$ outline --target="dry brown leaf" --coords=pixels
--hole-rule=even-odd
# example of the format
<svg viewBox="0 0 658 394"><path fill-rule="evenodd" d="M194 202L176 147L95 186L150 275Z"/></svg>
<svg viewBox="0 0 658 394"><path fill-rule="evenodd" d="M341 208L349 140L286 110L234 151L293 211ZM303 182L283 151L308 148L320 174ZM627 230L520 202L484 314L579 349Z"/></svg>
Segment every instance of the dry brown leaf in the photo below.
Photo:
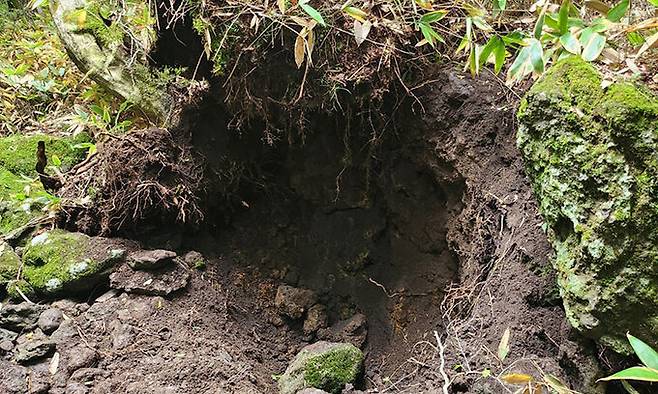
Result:
<svg viewBox="0 0 658 394"><path fill-rule="evenodd" d="M645 52L649 49L658 46L658 32L656 32L645 40L645 42L642 46L638 51L636 55L636 58L638 58Z"/></svg>
<svg viewBox="0 0 658 394"><path fill-rule="evenodd" d="M295 61L298 68L300 68L304 62L305 57L306 45L306 41L304 37L300 34L298 34L295 43L294 51Z"/></svg>
<svg viewBox="0 0 658 394"><path fill-rule="evenodd" d="M313 52L314 47L315 43L315 36L313 30L308 30L308 33L306 39L309 59L310 59Z"/></svg>
<svg viewBox="0 0 658 394"><path fill-rule="evenodd" d="M585 2L585 6L591 9L599 12L604 15L607 15L610 9L610 7L601 1L597 0L588 0L586 1Z"/></svg>
<svg viewBox="0 0 658 394"><path fill-rule="evenodd" d="M372 23L368 21L362 23L357 20L354 20L353 27L354 36L357 44L357 47L361 45L367 38L369 33L372 26Z"/></svg>
<svg viewBox="0 0 658 394"><path fill-rule="evenodd" d="M525 374L516 373L512 373L512 374L505 375L501 377L501 381L502 379L505 383L512 384L526 384L533 381L533 377L529 375Z"/></svg>

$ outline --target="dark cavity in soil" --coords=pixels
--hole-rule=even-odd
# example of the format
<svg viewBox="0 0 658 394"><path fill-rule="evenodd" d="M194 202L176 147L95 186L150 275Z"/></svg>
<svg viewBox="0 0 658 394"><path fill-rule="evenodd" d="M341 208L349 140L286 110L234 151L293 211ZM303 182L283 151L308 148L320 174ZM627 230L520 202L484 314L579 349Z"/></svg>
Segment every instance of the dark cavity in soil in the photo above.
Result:
<svg viewBox="0 0 658 394"><path fill-rule="evenodd" d="M451 219L460 212L464 183L449 166L442 164L438 170L420 158L422 136L412 129L400 130L393 139L380 142L377 147L350 128L349 120L319 115L312 117L303 143L280 142L277 147L253 148L264 144L256 136L244 135L230 137L232 132L226 129L227 119L213 100L207 100L198 110L196 119L191 121L194 145L204 156L217 181L218 195L231 194L230 201L237 210L228 216L224 210L213 219L212 240L195 246L216 255L229 264L254 268L284 284L314 290L328 310L330 325L359 313L366 315L368 322L367 350L369 359L394 366L407 359L414 345L424 334L441 327L441 305L446 287L458 280L458 260L445 239ZM450 177L437 177L436 173L452 173Z"/></svg>

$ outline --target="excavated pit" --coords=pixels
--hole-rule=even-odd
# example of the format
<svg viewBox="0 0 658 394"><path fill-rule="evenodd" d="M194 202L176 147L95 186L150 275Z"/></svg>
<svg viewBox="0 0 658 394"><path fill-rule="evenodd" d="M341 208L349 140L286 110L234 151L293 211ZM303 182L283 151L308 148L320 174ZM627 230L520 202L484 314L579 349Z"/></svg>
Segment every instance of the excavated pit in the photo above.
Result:
<svg viewBox="0 0 658 394"><path fill-rule="evenodd" d="M284 284L313 290L327 308L330 326L361 312L368 320L367 350L371 359L393 358L398 363L409 357L411 347L426 333L441 327L441 303L445 296L445 289L459 280L458 259L447 241L448 226L461 210L465 183L448 164L443 163L439 173L451 175L438 177L435 169L418 159L424 147L418 143L419 134L413 130L401 130L398 137L385 141L373 151L368 141L349 137L349 120L317 114L309 123L310 132L302 144L282 144L269 148L253 136L245 135L237 137L227 128L228 116L216 110L220 105L210 100L200 106L194 120L190 120L194 145L204 157L223 194L230 190L232 205L237 208L228 216L225 209L208 221L213 240L199 247L243 267L254 267ZM238 172L241 184L228 187ZM294 326L301 330L301 322L288 322Z"/></svg>

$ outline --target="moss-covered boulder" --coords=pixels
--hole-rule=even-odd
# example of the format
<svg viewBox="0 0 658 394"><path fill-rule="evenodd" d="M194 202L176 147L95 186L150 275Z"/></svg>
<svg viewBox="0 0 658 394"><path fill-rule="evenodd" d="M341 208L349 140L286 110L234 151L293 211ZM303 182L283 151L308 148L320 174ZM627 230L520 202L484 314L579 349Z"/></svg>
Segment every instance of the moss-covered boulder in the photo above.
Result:
<svg viewBox="0 0 658 394"><path fill-rule="evenodd" d="M69 55L80 70L104 87L150 114L161 119L166 116L169 98L166 93L167 81L152 72L148 66L148 55L155 42L156 34L155 28L156 18L150 13L149 3L139 0L55 0L50 2L50 10L59 35Z"/></svg>
<svg viewBox="0 0 658 394"><path fill-rule="evenodd" d="M113 266L124 257L125 251L121 245L115 241L103 238L93 238L80 233L72 233L61 230L52 230L38 235L31 239L27 245L23 256L24 266L22 277L30 286L38 296L46 298L52 297L65 293L77 293L92 290L101 281L107 278Z"/></svg>
<svg viewBox="0 0 658 394"><path fill-rule="evenodd" d="M331 393L340 393L346 384L355 382L362 372L364 356L362 352L352 344L342 343L317 342L302 349L279 379L280 394L293 394L306 388L316 388Z"/></svg>
<svg viewBox="0 0 658 394"><path fill-rule="evenodd" d="M89 137L83 134L73 137L63 137L38 134L34 135L14 135L0 138L0 235L6 235L24 226L33 220L45 215L44 208L57 202L57 198L46 192L39 181L35 170L37 145L39 141L45 141L46 150L50 163L54 163L53 157L56 156L61 162L61 169L65 170L84 159L86 153L84 149L75 148L77 144L89 141Z"/></svg>
<svg viewBox="0 0 658 394"><path fill-rule="evenodd" d="M529 91L522 103L518 115L519 122L518 143L555 251L554 265L558 272L558 281L569 321L579 331L622 353L630 351L624 335L628 331L654 345L658 343L658 98L632 84L619 82L603 88L601 76L592 66L575 57L557 63Z"/></svg>

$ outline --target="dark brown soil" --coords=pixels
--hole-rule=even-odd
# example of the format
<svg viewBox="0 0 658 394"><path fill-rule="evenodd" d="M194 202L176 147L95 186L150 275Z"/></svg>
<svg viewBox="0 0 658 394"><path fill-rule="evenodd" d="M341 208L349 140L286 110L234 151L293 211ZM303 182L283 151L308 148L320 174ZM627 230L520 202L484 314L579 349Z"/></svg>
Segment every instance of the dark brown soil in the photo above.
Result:
<svg viewBox="0 0 658 394"><path fill-rule="evenodd" d="M206 180L221 182L217 199L224 199L229 189L235 211L210 220L204 231L183 237L182 249L197 249L209 258L207 273L194 272L189 288L168 298L123 295L97 304L75 319L75 326L56 348L65 361L74 346L92 347L100 354L88 379L92 392L187 393L225 392L244 393L276 393L274 375L280 374L299 349L317 338L303 335L301 323L280 319L273 305L277 286L283 284L313 289L328 308L330 325L362 312L367 318L366 375L361 388L370 392L439 393L444 382L441 366L452 382L451 392L484 393L514 392L514 386L504 386L499 377L510 372L527 373L540 380L549 372L584 393L602 392L592 384L599 368L593 345L577 337L566 322L549 261L552 252L541 227L542 223L515 144L515 111L518 100L494 77L483 76L476 80L450 69L441 70L415 91L419 101L411 99L391 112L392 128L354 131L348 120L318 115L310 119L304 143L247 151L241 167L226 132L230 117L211 111L186 125L193 131L192 141L207 160ZM499 342L508 327L511 333L509 354L502 362L497 355ZM69 372L48 379L61 390L72 381ZM181 247L174 237L166 236L153 246ZM243 135L238 147L248 146L250 137ZM226 175L227 164L241 176ZM48 367L31 367L36 375ZM437 339L446 347L441 353ZM242 178L242 185L230 183Z"/></svg>

